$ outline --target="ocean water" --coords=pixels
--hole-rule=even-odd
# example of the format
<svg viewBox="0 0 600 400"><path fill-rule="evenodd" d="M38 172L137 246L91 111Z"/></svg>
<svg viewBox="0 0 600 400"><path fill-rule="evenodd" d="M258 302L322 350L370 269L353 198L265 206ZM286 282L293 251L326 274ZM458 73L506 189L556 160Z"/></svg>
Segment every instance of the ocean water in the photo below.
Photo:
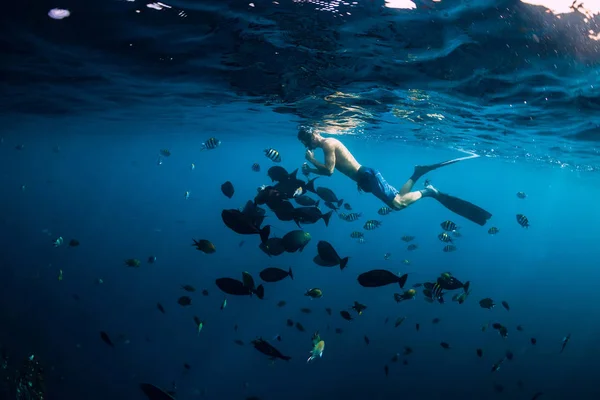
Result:
<svg viewBox="0 0 600 400"><path fill-rule="evenodd" d="M2 189L0 279L1 400L29 398L15 393L16 371L31 354L43 367L45 399L145 399L139 383L151 383L173 393L176 399L472 399L596 399L600 397L597 381L598 296L599 154L599 11L594 1L572 12L562 1L545 2L553 10L517 1L424 1L387 3L375 0L350 2L324 1L181 1L173 3L122 1L91 3L35 1L6 4L1 15L0 182ZM402 211L380 216L377 211L383 204L340 173L318 178L314 184L330 188L363 217L348 223L334 213L327 228L322 221L303 227L313 238L303 251L270 257L259 249L259 235L239 235L223 225L221 211L242 207L256 196L258 186L272 184L266 171L277 164L291 171L302 166L305 149L296 138L298 125L307 125L342 141L362 165L379 170L390 184L400 188L417 165L430 164L474 153L481 156L432 171L416 183L415 191L428 179L442 191L477 204L494 215L481 227L447 210L435 200L426 197ZM409 274L405 290L449 272L459 280L471 282L471 293L462 305L450 299L461 290L447 293L444 304L426 302L420 286L414 300L395 303L398 285L364 289L356 276L373 268ZM214 283L220 277L240 278L246 270L266 289L264 298L225 295ZM346 269L318 267L313 261L320 240L329 241L348 262ZM446 252L437 236L445 219L457 223L456 252ZM264 284L258 273L267 267L293 268L295 278ZM292 359L271 361L249 343L260 336ZM297 228L293 222L282 222L269 209L264 224L271 225L271 237L280 237ZM306 363L316 330L326 343L322 358ZM382 227L365 233L364 244L349 237L370 219L382 220ZM368 308L348 322L339 315L357 300ZM217 247L214 255L198 252L192 239L208 239ZM231 180L236 190L231 200L220 193L223 182ZM213 136L221 141L219 148L201 151L201 144ZM262 152L270 147L278 150L283 160L275 164ZM303 294L313 286L323 289L323 298L311 300ZM69 10L70 16L56 20L47 14L54 8ZM409 252L404 235L414 235L418 249ZM492 298L497 305L490 311L479 306L483 298ZM193 304L184 308L176 302L182 295L190 295ZM509 329L505 339L491 326L496 322ZM516 214L526 214L531 227L519 226ZM139 269L124 266L129 258L142 260ZM305 332L286 325L288 318L305 326ZM114 346L103 343L99 332L107 332ZM186 294L181 285L193 285L197 291ZM193 316L205 322L199 334ZM52 246L57 237L65 238L63 246ZM490 372L497 361L504 360L498 371ZM564 337L572 337L561 353Z"/></svg>

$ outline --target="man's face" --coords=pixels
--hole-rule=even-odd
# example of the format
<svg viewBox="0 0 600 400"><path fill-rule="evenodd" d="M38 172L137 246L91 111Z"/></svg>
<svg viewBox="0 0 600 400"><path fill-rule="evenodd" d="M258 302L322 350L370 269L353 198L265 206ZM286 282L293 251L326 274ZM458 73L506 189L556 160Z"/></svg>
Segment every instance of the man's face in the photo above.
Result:
<svg viewBox="0 0 600 400"><path fill-rule="evenodd" d="M316 147L314 137L314 135L312 135L307 139L302 141L302 143L306 148L310 150L314 150Z"/></svg>

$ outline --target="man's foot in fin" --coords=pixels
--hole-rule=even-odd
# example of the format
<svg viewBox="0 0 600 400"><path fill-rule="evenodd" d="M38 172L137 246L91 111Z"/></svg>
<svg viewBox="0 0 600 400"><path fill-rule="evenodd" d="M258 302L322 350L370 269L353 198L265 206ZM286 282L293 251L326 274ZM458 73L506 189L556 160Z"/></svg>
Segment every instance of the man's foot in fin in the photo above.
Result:
<svg viewBox="0 0 600 400"><path fill-rule="evenodd" d="M425 189L419 190L419 191L422 195L422 197L428 197L437 198L440 192L434 187L430 184L426 186Z"/></svg>
<svg viewBox="0 0 600 400"><path fill-rule="evenodd" d="M427 173L434 170L466 159L473 158L472 156L470 157L463 157L450 160L430 165L419 165L415 166L413 174L410 179L415 182L421 177Z"/></svg>

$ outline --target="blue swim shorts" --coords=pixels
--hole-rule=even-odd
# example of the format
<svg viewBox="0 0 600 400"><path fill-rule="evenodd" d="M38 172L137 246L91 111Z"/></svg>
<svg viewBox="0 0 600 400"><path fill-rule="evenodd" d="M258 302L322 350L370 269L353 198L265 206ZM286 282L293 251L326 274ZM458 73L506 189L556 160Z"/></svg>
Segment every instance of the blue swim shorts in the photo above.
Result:
<svg viewBox="0 0 600 400"><path fill-rule="evenodd" d="M393 201L399 191L389 184L383 177L380 172L371 168L361 167L358 172L357 182L359 189L365 192L373 194L391 208L395 208L393 205Z"/></svg>

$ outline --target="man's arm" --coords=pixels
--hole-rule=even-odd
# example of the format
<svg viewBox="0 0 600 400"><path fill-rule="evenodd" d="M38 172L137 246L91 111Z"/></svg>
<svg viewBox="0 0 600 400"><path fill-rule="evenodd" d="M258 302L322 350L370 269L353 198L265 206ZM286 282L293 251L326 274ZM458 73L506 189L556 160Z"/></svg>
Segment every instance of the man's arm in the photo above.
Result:
<svg viewBox="0 0 600 400"><path fill-rule="evenodd" d="M336 158L335 153L335 149L332 145L327 145L323 147L325 159L325 164L321 163L312 156L309 160L316 168L308 168L308 171L315 174L325 176L331 176L335 169Z"/></svg>

